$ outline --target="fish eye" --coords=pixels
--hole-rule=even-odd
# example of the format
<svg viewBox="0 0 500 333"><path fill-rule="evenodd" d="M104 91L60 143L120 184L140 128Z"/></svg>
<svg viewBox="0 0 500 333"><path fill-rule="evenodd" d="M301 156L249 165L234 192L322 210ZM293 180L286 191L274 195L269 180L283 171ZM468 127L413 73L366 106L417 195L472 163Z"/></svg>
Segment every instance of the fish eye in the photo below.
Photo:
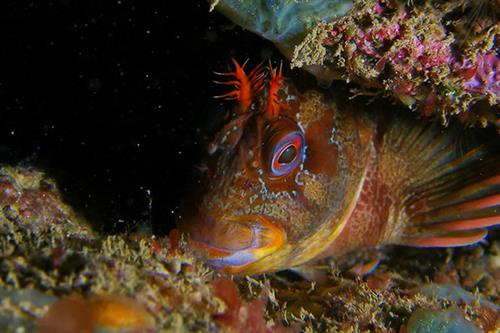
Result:
<svg viewBox="0 0 500 333"><path fill-rule="evenodd" d="M278 158L278 163L281 164L286 164L290 163L295 159L297 155L297 151L296 147L292 144L290 144L284 148Z"/></svg>
<svg viewBox="0 0 500 333"><path fill-rule="evenodd" d="M302 162L304 151L304 140L302 135L299 131L294 131L282 137L277 143L274 148L270 164L270 170L272 175L277 176L282 176L290 173Z"/></svg>

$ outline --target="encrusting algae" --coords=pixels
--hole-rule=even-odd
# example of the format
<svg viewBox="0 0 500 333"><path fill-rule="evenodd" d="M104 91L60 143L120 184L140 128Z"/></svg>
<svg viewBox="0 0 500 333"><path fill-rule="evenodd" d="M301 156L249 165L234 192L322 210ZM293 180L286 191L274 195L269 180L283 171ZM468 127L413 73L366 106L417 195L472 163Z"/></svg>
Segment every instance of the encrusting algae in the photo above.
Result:
<svg viewBox="0 0 500 333"><path fill-rule="evenodd" d="M470 248L433 250L407 250L395 249L399 256L389 254L375 272L362 279L346 270L352 263L323 262L318 268L324 272L326 280L321 283L310 282L285 273L243 278L233 280L214 271L195 258L176 232L165 238L128 235L102 236L96 234L63 202L54 182L42 173L34 169L3 167L0 191L3 196L0 219L1 258L0 263L0 324L5 332L64 332L69 328L74 332L247 332L417 332L413 327L421 327L437 315L431 310L432 316L426 317L424 310L413 316L417 309L445 310L452 308L464 318L466 327L472 325L485 332L497 332L500 327L498 305L500 298L500 242L479 244ZM430 280L437 284L429 290L419 294L418 287ZM439 292L451 284L456 285L454 295Z"/></svg>
<svg viewBox="0 0 500 333"><path fill-rule="evenodd" d="M354 95L365 94L371 95L378 94L390 96L411 109L420 111L424 116L439 116L444 124L448 123L450 116L457 115L461 120L470 124L477 123L485 125L489 122L499 127L500 65L499 49L500 7L499 1L465 0L448 1L436 0L431 1L353 0L350 6L343 1L341 9L323 17L309 10L309 1L270 1L244 2L248 8L241 9L240 1L221 0L214 7L236 23L272 41L291 61L291 67L305 68L323 82L335 80L352 81L361 86ZM283 12L292 13L306 22L314 21L316 25L298 26L292 21L279 27L282 34L270 34L267 29Z"/></svg>

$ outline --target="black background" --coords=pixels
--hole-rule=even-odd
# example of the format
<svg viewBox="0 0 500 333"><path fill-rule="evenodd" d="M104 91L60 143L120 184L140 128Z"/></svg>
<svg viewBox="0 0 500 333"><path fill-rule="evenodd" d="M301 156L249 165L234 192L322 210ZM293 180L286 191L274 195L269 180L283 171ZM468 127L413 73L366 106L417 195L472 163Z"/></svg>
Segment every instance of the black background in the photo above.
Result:
<svg viewBox="0 0 500 333"><path fill-rule="evenodd" d="M65 199L102 231L111 232L134 230L140 222L152 225L156 233L164 233L173 227L180 199L191 191L187 184L193 170L202 158L206 139L214 129L210 119L226 104L215 100L211 97L225 91L223 87L213 84L214 71L226 70L232 56L242 61L249 57L256 62L269 57L281 59L271 45L233 25L219 14L209 13L206 1L110 1L94 0L22 1L2 1L0 8L0 156L2 162L28 164L42 168L57 180Z"/></svg>

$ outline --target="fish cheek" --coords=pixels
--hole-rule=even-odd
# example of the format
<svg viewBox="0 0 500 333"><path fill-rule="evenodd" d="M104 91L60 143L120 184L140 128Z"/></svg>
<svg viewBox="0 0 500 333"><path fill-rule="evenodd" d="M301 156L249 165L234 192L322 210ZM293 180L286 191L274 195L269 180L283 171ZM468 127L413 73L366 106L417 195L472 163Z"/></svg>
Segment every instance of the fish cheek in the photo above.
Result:
<svg viewBox="0 0 500 333"><path fill-rule="evenodd" d="M307 144L307 157L305 163L304 162L305 169L314 174L323 174L328 177L335 177L338 173L338 159L339 153L337 144L334 140L334 133L332 117L324 116L316 121L309 124L305 136L305 140Z"/></svg>

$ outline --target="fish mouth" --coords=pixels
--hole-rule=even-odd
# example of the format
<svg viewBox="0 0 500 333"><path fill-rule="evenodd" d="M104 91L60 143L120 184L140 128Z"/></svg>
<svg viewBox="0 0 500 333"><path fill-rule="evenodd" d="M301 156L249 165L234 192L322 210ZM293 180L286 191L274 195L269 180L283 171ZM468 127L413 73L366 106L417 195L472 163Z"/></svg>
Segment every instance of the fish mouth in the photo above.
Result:
<svg viewBox="0 0 500 333"><path fill-rule="evenodd" d="M189 231L190 239L189 243L204 257L209 265L227 272L235 274L241 272L250 266L250 265L274 252L286 242L286 235L284 229L270 218L262 215L242 215L240 216L234 216L222 217L218 219L204 219L203 224L196 227L191 227Z"/></svg>

